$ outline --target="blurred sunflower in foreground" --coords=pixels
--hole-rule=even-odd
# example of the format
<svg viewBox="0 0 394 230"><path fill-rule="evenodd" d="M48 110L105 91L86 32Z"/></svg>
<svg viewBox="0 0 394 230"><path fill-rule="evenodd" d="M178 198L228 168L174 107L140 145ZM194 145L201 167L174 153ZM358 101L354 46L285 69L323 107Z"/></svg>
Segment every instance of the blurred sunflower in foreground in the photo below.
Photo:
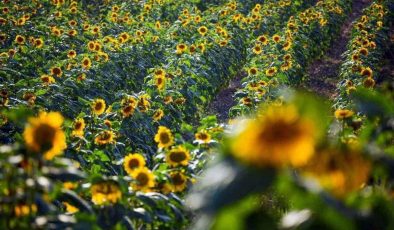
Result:
<svg viewBox="0 0 394 230"><path fill-rule="evenodd" d="M296 106L292 105L287 105L281 106L271 105L267 110L263 112L254 120L248 120L244 128L234 140L231 144L230 148L234 156L243 162L252 165L260 167L264 166L279 167L288 165L295 166L301 166L306 164L309 159L313 156L316 139L315 129L316 129L314 122L306 117L302 117L299 113Z"/></svg>
<svg viewBox="0 0 394 230"><path fill-rule="evenodd" d="M63 150L67 147L66 142L66 137L61 127L63 123L63 118L61 114L57 112L41 112L38 117L29 118L29 122L24 131L23 136L27 146L28 150L38 153L43 153L46 160L51 160L56 156L62 154Z"/></svg>
<svg viewBox="0 0 394 230"><path fill-rule="evenodd" d="M331 148L333 149L325 149L318 152L302 170L302 173L305 178L317 181L321 186L331 192L338 197L342 197L351 192L358 190L367 182L371 168L370 162L365 159L362 154L355 150L344 151L344 150Z"/></svg>

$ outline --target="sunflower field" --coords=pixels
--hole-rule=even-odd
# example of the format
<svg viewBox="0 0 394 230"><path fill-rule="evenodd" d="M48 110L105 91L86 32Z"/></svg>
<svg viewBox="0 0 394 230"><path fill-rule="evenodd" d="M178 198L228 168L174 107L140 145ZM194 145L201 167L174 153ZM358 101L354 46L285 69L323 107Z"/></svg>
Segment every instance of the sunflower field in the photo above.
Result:
<svg viewBox="0 0 394 230"><path fill-rule="evenodd" d="M394 229L394 2L389 0L91 0L0 0L0 229L194 229L198 230L295 229L330 229L351 230Z"/></svg>

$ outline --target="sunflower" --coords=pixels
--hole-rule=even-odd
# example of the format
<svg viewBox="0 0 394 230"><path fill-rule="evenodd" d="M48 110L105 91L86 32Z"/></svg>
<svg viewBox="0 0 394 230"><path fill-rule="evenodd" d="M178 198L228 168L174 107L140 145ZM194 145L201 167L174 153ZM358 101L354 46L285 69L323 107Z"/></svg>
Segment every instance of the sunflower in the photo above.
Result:
<svg viewBox="0 0 394 230"><path fill-rule="evenodd" d="M84 130L86 125L84 120L83 118L79 118L75 120L73 124L72 136L81 137L84 135Z"/></svg>
<svg viewBox="0 0 394 230"><path fill-rule="evenodd" d="M165 86L166 80L166 78L164 76L160 75L159 76L155 76L155 84L159 91L163 90Z"/></svg>
<svg viewBox="0 0 394 230"><path fill-rule="evenodd" d="M150 97L146 94L144 95L143 95L138 98L137 105L138 108L141 112L145 112L149 109L151 104L150 105L149 99Z"/></svg>
<svg viewBox="0 0 394 230"><path fill-rule="evenodd" d="M288 165L297 166L305 165L314 154L314 150L316 135L313 121L306 118L301 117L298 112L296 107L292 105L280 106L272 105L256 119L247 121L243 129L233 140L230 146L231 151L234 156L244 163L260 167L268 166L269 167L280 167Z"/></svg>
<svg viewBox="0 0 394 230"><path fill-rule="evenodd" d="M274 76L277 72L277 68L275 67L271 67L265 71L265 74L270 77Z"/></svg>
<svg viewBox="0 0 394 230"><path fill-rule="evenodd" d="M368 77L364 79L363 83L364 87L369 88L373 88L375 85L375 80L373 78L369 77Z"/></svg>
<svg viewBox="0 0 394 230"><path fill-rule="evenodd" d="M273 35L272 40L276 43L280 42L281 38L279 35Z"/></svg>
<svg viewBox="0 0 394 230"><path fill-rule="evenodd" d="M106 105L105 101L102 99L95 99L92 104L91 106L93 113L97 115L101 115L105 111Z"/></svg>
<svg viewBox="0 0 394 230"><path fill-rule="evenodd" d="M255 45L253 48L253 53L256 54L261 54L263 51L261 46L259 45Z"/></svg>
<svg viewBox="0 0 394 230"><path fill-rule="evenodd" d="M360 74L363 76L367 77L371 77L373 76L373 72L371 68L367 67L362 67L364 68L361 68Z"/></svg>
<svg viewBox="0 0 394 230"><path fill-rule="evenodd" d="M133 189L139 191L147 192L151 190L155 185L155 178L153 174L148 168L144 167L140 167L140 168L135 169L132 174L132 176L135 181L136 182L132 184Z"/></svg>
<svg viewBox="0 0 394 230"><path fill-rule="evenodd" d="M123 39L121 43L125 43L125 42L129 41L130 37L130 36L127 32L123 32L118 36Z"/></svg>
<svg viewBox="0 0 394 230"><path fill-rule="evenodd" d="M201 51L199 52L204 53L205 49L205 44L203 43L199 43L201 44L197 45L197 48Z"/></svg>
<svg viewBox="0 0 394 230"><path fill-rule="evenodd" d="M68 33L69 36L73 37L77 35L77 31L75 30L69 30Z"/></svg>
<svg viewBox="0 0 394 230"><path fill-rule="evenodd" d="M368 49L364 48L360 48L358 52L360 54L364 56L367 56L369 54Z"/></svg>
<svg viewBox="0 0 394 230"><path fill-rule="evenodd" d="M67 57L71 59L75 58L77 54L75 50L69 50L67 54Z"/></svg>
<svg viewBox="0 0 394 230"><path fill-rule="evenodd" d="M281 68L280 66L281 71L285 71L289 70L292 66L292 62L284 62L281 66Z"/></svg>
<svg viewBox="0 0 394 230"><path fill-rule="evenodd" d="M283 46L283 50L287 51L288 50L291 48L292 44L292 42L290 41L286 41Z"/></svg>
<svg viewBox="0 0 394 230"><path fill-rule="evenodd" d="M196 50L196 47L193 43L189 48L189 52L193 54Z"/></svg>
<svg viewBox="0 0 394 230"><path fill-rule="evenodd" d="M187 185L187 178L183 173L179 172L172 172L171 174L170 172L170 176L172 187L174 192L180 192L184 191Z"/></svg>
<svg viewBox="0 0 394 230"><path fill-rule="evenodd" d="M44 85L48 86L49 85L55 83L55 79L51 76L47 75L42 75L40 78Z"/></svg>
<svg viewBox="0 0 394 230"><path fill-rule="evenodd" d="M100 33L100 27L96 26L94 26L94 28L93 26L91 30L92 34L96 34Z"/></svg>
<svg viewBox="0 0 394 230"><path fill-rule="evenodd" d="M57 112L48 112L50 113L41 112L38 117L30 118L28 124L25 129L23 135L27 147L30 151L35 152L39 152L43 153L46 160L50 160L54 157L58 155L62 154L63 150L67 147L65 134L61 128L63 122L63 118L61 114Z"/></svg>
<svg viewBox="0 0 394 230"><path fill-rule="evenodd" d="M287 54L283 56L283 60L288 61L292 59L292 56L289 54Z"/></svg>
<svg viewBox="0 0 394 230"><path fill-rule="evenodd" d="M94 51L95 46L95 42L93 41L89 41L87 45L87 46L90 51Z"/></svg>
<svg viewBox="0 0 394 230"><path fill-rule="evenodd" d="M164 113L162 109L158 109L158 111L157 109L153 115L153 119L156 121L157 121L161 120L164 115Z"/></svg>
<svg viewBox="0 0 394 230"><path fill-rule="evenodd" d="M226 46L228 44L228 40L223 40L219 42L219 45L222 47Z"/></svg>
<svg viewBox="0 0 394 230"><path fill-rule="evenodd" d="M360 189L367 181L371 167L371 163L358 152L354 150L342 150L338 149L325 149L318 152L302 170L302 174L305 178L314 179L325 189L326 189L336 196L340 198L345 196L349 193Z"/></svg>
<svg viewBox="0 0 394 230"><path fill-rule="evenodd" d="M102 46L99 42L95 42L94 45L94 51L96 52L100 52L102 50Z"/></svg>
<svg viewBox="0 0 394 230"><path fill-rule="evenodd" d="M83 58L82 62L82 66L83 68L88 70L89 69L91 68L92 64L91 60L87 57L86 57L84 58Z"/></svg>
<svg viewBox="0 0 394 230"><path fill-rule="evenodd" d="M38 48L42 48L44 44L44 43L43 39L39 38L37 39L35 39L34 42L34 46Z"/></svg>
<svg viewBox="0 0 394 230"><path fill-rule="evenodd" d="M198 32L203 36L205 36L208 31L208 28L206 26L202 26L198 28Z"/></svg>
<svg viewBox="0 0 394 230"><path fill-rule="evenodd" d="M209 143L211 140L211 136L207 131L203 130L200 131L195 134L195 138L197 142L205 144Z"/></svg>
<svg viewBox="0 0 394 230"><path fill-rule="evenodd" d="M125 118L130 116L134 113L135 109L135 105L134 105L130 103L129 104L123 105L122 110L122 116Z"/></svg>
<svg viewBox="0 0 394 230"><path fill-rule="evenodd" d="M103 205L111 203L117 203L122 197L122 193L118 184L114 181L104 181L93 184L90 189L90 190L92 198L91 199L94 204L99 205Z"/></svg>
<svg viewBox="0 0 394 230"><path fill-rule="evenodd" d="M8 54L10 58L14 56L16 52L16 50L14 49L9 49L8 52Z"/></svg>
<svg viewBox="0 0 394 230"><path fill-rule="evenodd" d="M105 131L101 131L95 138L94 142L98 145L102 145L111 144L115 142L114 138L116 137L114 132L109 130L103 130Z"/></svg>
<svg viewBox="0 0 394 230"><path fill-rule="evenodd" d="M23 45L25 43L26 39L24 36L18 35L15 37L15 42L20 45Z"/></svg>
<svg viewBox="0 0 394 230"><path fill-rule="evenodd" d="M54 67L50 69L51 75L57 77L61 77L63 73L61 68L59 67Z"/></svg>
<svg viewBox="0 0 394 230"><path fill-rule="evenodd" d="M352 56L351 57L354 62L356 62L360 60L360 58L359 54L352 54Z"/></svg>
<svg viewBox="0 0 394 230"><path fill-rule="evenodd" d="M144 167L146 163L144 158L141 154L137 153L131 154L131 153L126 156L125 155L123 166L126 172L131 176L136 169Z"/></svg>
<svg viewBox="0 0 394 230"><path fill-rule="evenodd" d="M252 99L249 97L243 97L240 101L241 104L248 106L252 105Z"/></svg>
<svg viewBox="0 0 394 230"><path fill-rule="evenodd" d="M190 159L190 154L188 150L182 146L178 146L173 148L167 153L166 157L166 161L170 166L175 167L180 165L185 166L187 166Z"/></svg>
<svg viewBox="0 0 394 230"><path fill-rule="evenodd" d="M355 114L354 113L352 110L344 109L337 109L334 113L335 117L338 119L342 119L351 117Z"/></svg>
<svg viewBox="0 0 394 230"><path fill-rule="evenodd" d="M171 130L164 126L159 126L158 132L157 133L154 138L155 142L157 142L159 148L164 148L169 147L174 144L174 138L171 132Z"/></svg>
<svg viewBox="0 0 394 230"><path fill-rule="evenodd" d="M256 67L252 67L248 70L248 74L251 75L257 75L258 73L258 69Z"/></svg>
<svg viewBox="0 0 394 230"><path fill-rule="evenodd" d="M177 45L176 48L176 54L180 54L184 53L187 49L187 45L183 43L181 43Z"/></svg>

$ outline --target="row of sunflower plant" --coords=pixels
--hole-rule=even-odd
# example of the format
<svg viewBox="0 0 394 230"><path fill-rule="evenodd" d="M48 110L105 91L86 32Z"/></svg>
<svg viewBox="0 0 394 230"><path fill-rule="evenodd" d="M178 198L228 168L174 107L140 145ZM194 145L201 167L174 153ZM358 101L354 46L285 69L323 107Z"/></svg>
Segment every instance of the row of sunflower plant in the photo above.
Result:
<svg viewBox="0 0 394 230"><path fill-rule="evenodd" d="M248 113L255 110L256 106L262 101L273 101L280 100L280 88L300 82L303 78L305 68L310 61L319 56L324 54L324 52L330 45L332 41L337 35L341 24L346 19L351 6L351 1L335 1L318 1L315 6L309 8L289 19L286 26L272 35L266 34L260 34L248 50L248 60L245 70L248 74L243 80L243 87L235 93L234 97L238 99L237 104L230 109L230 116L235 116Z"/></svg>
<svg viewBox="0 0 394 230"><path fill-rule="evenodd" d="M367 117L368 127L361 131L360 138L356 141L340 129L333 129L338 122L331 114L330 103L315 96L288 90L283 96L281 104L262 104L257 112L247 117L235 120L226 132L219 155L204 172L203 178L199 180L185 201L198 215L191 229L391 229L394 225L393 192L393 155L387 148L392 144L394 129L390 121L394 117L393 90L393 82L373 92L360 87L354 95L355 104Z"/></svg>
<svg viewBox="0 0 394 230"><path fill-rule="evenodd" d="M357 143L366 129L375 134L374 139L370 142L381 148L384 153L393 155L393 151L390 142L391 137L390 130L377 130L382 126L377 126L371 121L378 116L383 116L381 111L389 105L384 101L379 98L380 94L374 91L377 89L386 88L385 92L390 90L390 79L387 79L379 70L384 54L389 50L390 44L389 32L390 22L393 18L392 10L394 6L392 2L388 1L374 1L370 6L365 9L362 15L358 20L354 22L348 48L344 55L345 59L342 64L339 76L341 80L338 84L334 107L335 111L334 115L340 121L336 128L344 134L343 138ZM385 124L387 117L384 117L380 124Z"/></svg>
<svg viewBox="0 0 394 230"><path fill-rule="evenodd" d="M342 64L340 74L341 81L338 86L338 90L339 92L336 98L336 107L345 107L351 103L348 95L358 86L362 85L367 88L374 88L377 82L384 82L384 76L379 76L379 63L388 47L390 38L388 32L390 19L392 19L393 15L392 11L393 5L390 1L375 1L368 7L364 11L362 16L356 21L355 21L352 29L351 38L348 44L348 48L344 55L345 55L345 59Z"/></svg>

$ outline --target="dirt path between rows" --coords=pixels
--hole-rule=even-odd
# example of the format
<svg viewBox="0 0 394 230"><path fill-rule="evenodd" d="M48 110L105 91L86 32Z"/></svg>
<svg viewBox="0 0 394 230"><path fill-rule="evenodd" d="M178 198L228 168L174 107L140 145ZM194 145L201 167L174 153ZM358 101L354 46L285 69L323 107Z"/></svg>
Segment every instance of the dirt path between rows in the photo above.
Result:
<svg viewBox="0 0 394 230"><path fill-rule="evenodd" d="M343 60L342 54L347 50L347 45L350 38L352 27L352 22L362 15L363 9L368 6L371 2L371 0L354 0L352 8L352 12L341 28L340 35L337 40L334 41L330 48L322 58L315 61L310 64L307 69L307 76L306 80L302 83L302 87L317 94L327 98L332 99L336 96L336 86L339 80L338 75L340 70L340 66Z"/></svg>
<svg viewBox="0 0 394 230"><path fill-rule="evenodd" d="M237 90L237 89L241 88L241 81L242 79L246 74L241 71L237 73L233 79L231 79L226 88L224 88L218 92L218 93L213 100L209 105L207 110L208 114L212 114L217 116L219 122L225 122L228 120L229 116L229 109L235 105L236 104L234 100L233 96Z"/></svg>

